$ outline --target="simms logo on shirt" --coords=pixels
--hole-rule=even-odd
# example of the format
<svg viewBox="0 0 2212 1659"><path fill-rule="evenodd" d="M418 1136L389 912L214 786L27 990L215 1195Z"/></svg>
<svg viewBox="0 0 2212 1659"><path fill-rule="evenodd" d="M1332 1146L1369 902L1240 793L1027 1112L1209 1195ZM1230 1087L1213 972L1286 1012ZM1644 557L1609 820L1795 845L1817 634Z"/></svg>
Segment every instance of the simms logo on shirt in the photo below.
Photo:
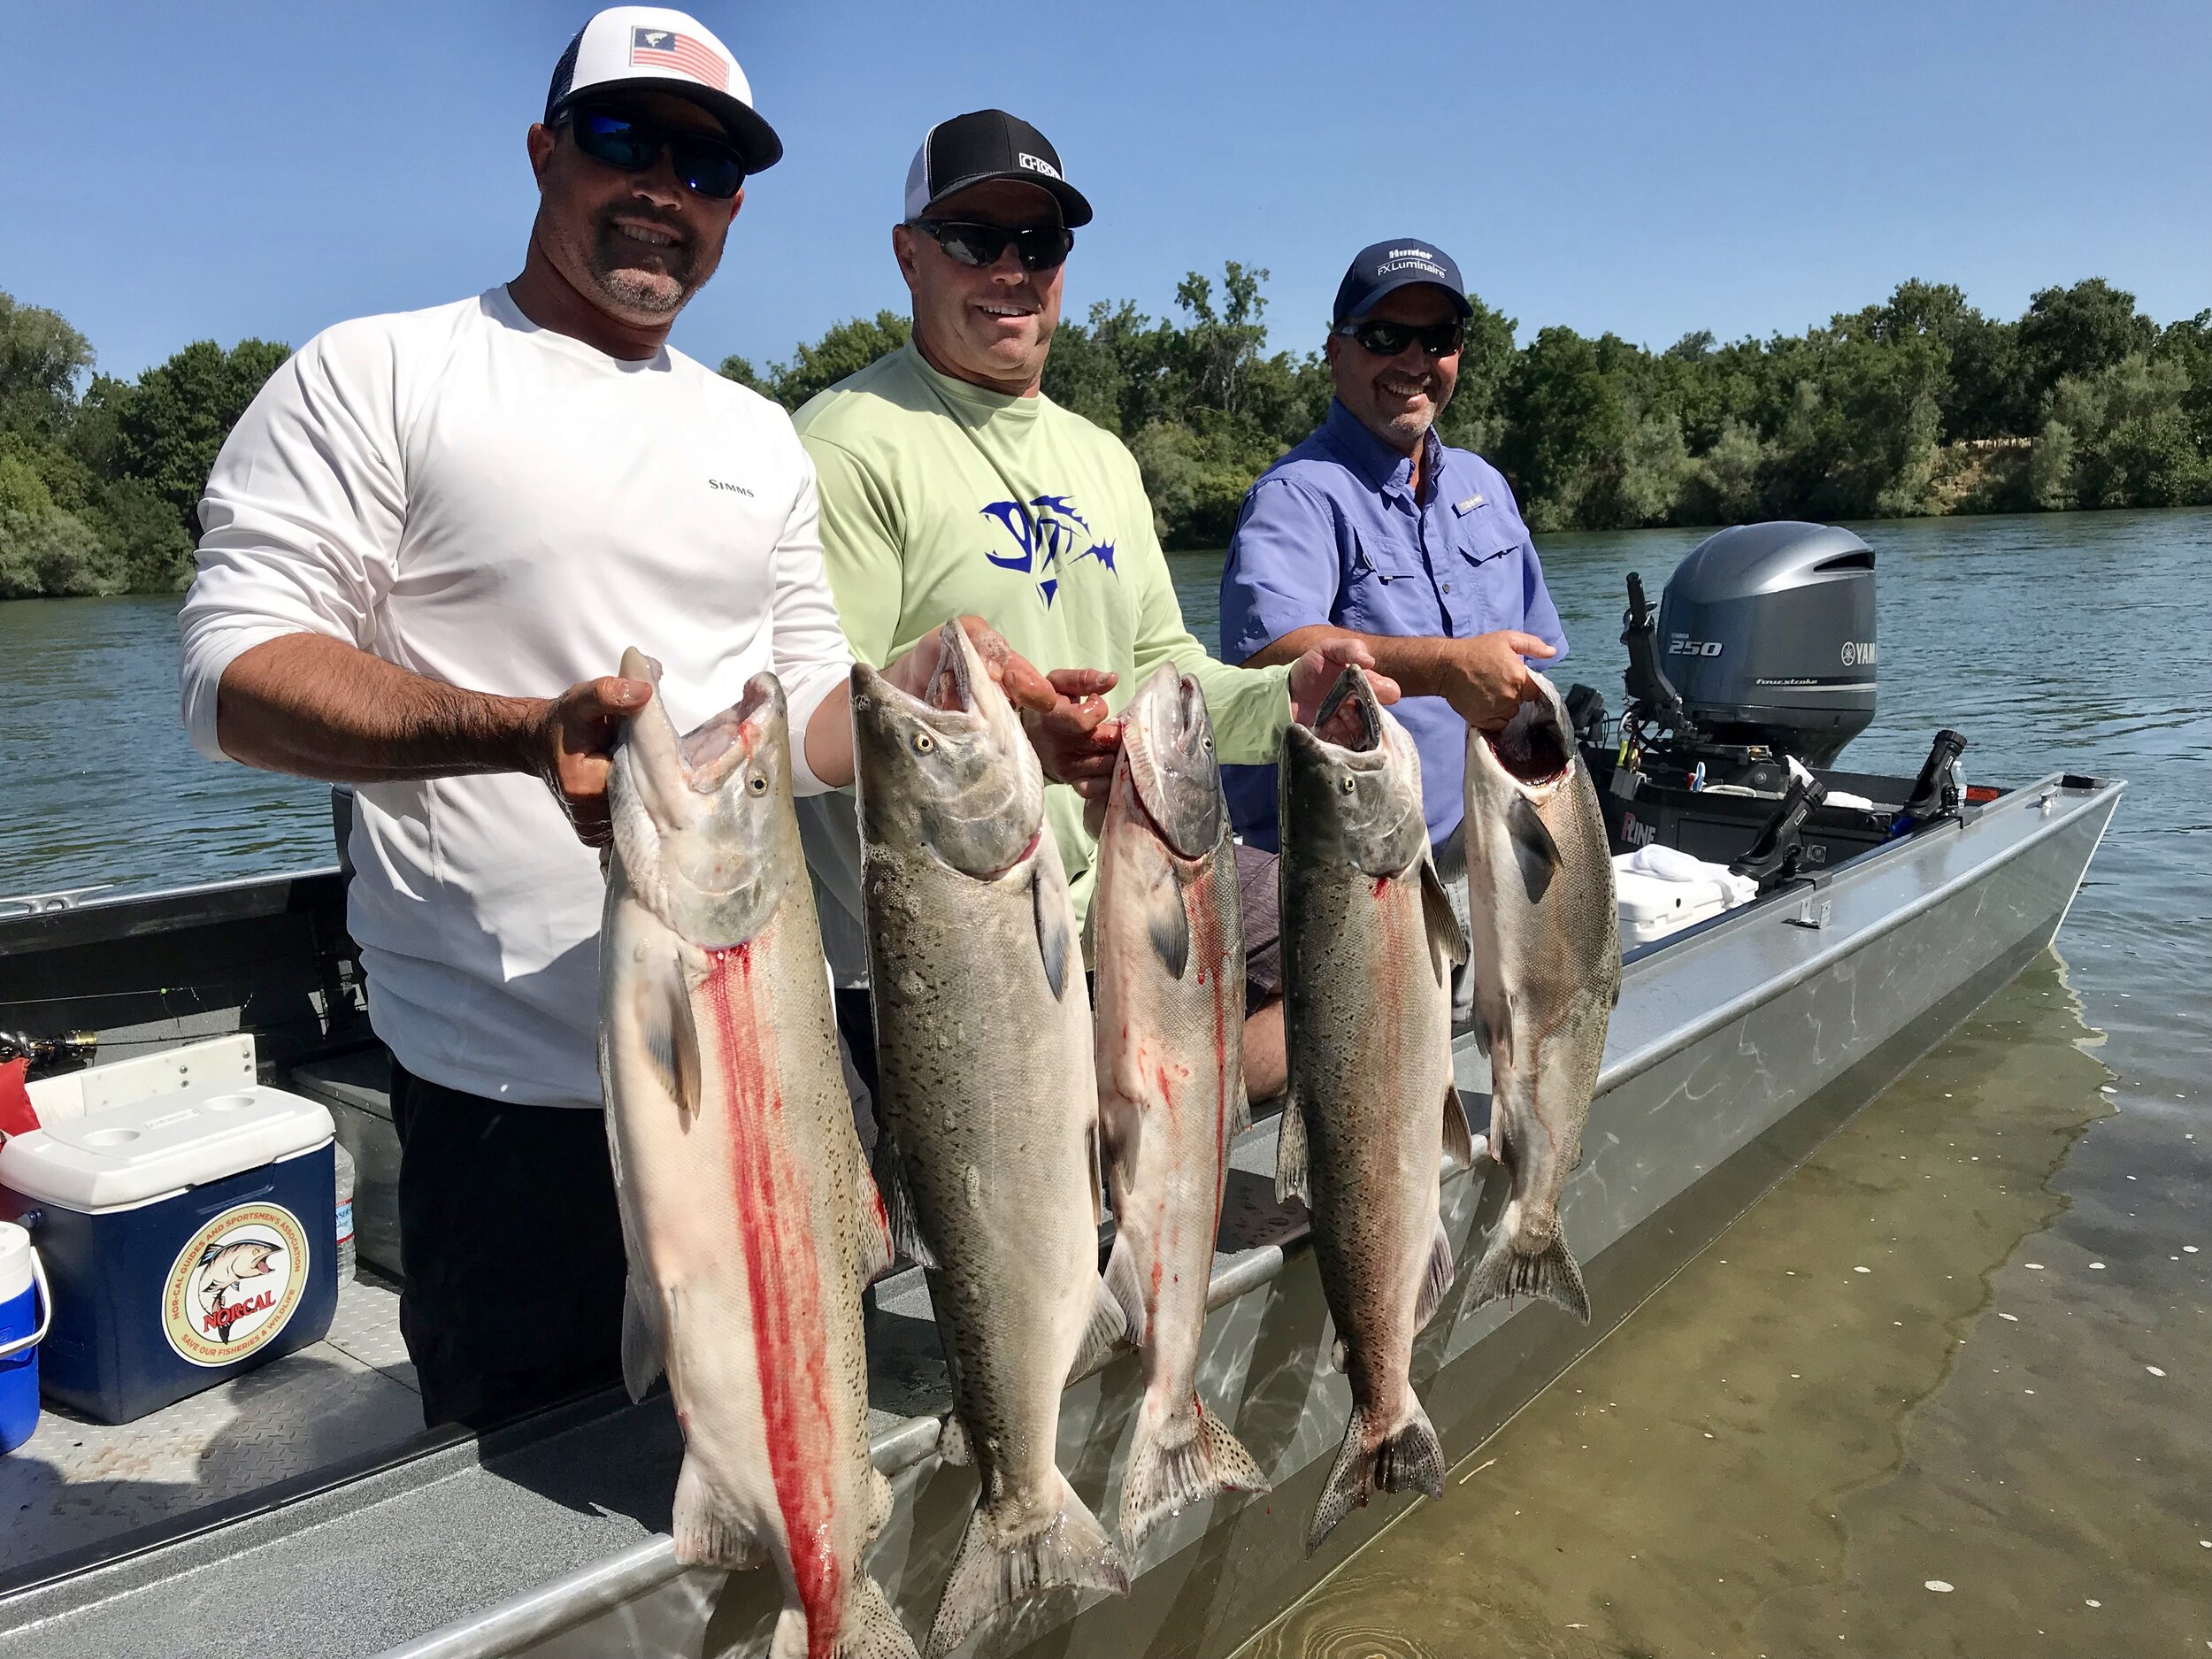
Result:
<svg viewBox="0 0 2212 1659"><path fill-rule="evenodd" d="M754 491L741 484L713 478L707 480L711 488L717 491L734 493L749 497L754 496Z"/></svg>
<svg viewBox="0 0 2212 1659"><path fill-rule="evenodd" d="M987 561L1001 568L1033 576L1041 603L1049 610L1062 579L1048 573L1060 565L1062 553L1071 553L1070 565L1091 557L1117 576L1115 544L1094 539L1089 526L1065 496L1040 495L1025 504L1011 500L989 503L980 510L982 515L995 519L1013 542L1016 551L1002 554L984 550ZM1072 550L1085 541L1090 543L1077 553Z"/></svg>

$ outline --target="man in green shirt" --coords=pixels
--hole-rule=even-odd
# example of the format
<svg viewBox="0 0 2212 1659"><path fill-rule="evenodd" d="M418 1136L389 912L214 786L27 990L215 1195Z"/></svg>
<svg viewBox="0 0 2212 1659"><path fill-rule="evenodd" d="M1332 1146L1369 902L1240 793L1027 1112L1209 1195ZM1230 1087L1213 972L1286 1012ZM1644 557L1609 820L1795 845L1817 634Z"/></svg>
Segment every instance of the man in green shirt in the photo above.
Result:
<svg viewBox="0 0 2212 1659"><path fill-rule="evenodd" d="M954 615L979 614L1051 679L1066 701L1030 725L1049 779L1047 810L1080 911L1090 901L1094 841L1084 824L1084 800L1110 784L1120 730L1110 716L1164 660L1200 681L1224 762L1271 762L1294 706L1308 719L1344 663L1372 664L1356 640L1339 639L1283 666L1248 670L1218 663L1185 627L1135 460L1117 438L1041 395L1041 381L1061 304L1063 265L1091 205L1064 179L1056 150L1030 125L995 109L956 117L931 128L911 165L893 248L913 298L914 332L908 345L816 396L795 418L817 472L826 570L854 654L872 664L886 661ZM1284 1081L1279 987L1256 971L1245 1040L1247 1087L1255 1100L1279 1092ZM1252 957L1274 941L1272 860L1256 850L1240 860ZM815 818L815 865L825 889L856 915L856 859L823 851L824 829L849 844L851 828ZM838 949L839 918L825 926L841 983L853 980L855 952ZM1386 702L1397 688L1377 680Z"/></svg>

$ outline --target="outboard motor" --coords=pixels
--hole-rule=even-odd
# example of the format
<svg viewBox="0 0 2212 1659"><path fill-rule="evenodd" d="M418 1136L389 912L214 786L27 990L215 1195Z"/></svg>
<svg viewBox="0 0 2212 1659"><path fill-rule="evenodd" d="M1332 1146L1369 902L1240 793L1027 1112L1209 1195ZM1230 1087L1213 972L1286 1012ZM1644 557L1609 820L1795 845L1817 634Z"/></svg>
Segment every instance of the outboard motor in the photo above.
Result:
<svg viewBox="0 0 2212 1659"><path fill-rule="evenodd" d="M1828 765L1875 714L1877 646L1873 549L1844 529L1800 522L1775 522L1726 528L1704 541L1678 565L1663 592L1657 620L1657 687L1678 693L1683 712L1701 739L1723 746L1763 746L1816 766Z"/></svg>

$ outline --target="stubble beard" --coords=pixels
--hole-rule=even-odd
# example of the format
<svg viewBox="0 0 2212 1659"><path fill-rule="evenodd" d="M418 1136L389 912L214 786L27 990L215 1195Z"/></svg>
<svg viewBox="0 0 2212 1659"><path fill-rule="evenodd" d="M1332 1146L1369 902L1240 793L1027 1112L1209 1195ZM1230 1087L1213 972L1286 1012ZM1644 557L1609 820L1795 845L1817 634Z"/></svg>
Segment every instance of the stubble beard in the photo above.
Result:
<svg viewBox="0 0 2212 1659"><path fill-rule="evenodd" d="M680 242L660 250L666 268L656 272L627 263L637 257L641 245L625 235L609 222L597 227L588 266L594 283L604 298L619 310L656 319L672 316L682 309L695 285L696 251L687 242Z"/></svg>

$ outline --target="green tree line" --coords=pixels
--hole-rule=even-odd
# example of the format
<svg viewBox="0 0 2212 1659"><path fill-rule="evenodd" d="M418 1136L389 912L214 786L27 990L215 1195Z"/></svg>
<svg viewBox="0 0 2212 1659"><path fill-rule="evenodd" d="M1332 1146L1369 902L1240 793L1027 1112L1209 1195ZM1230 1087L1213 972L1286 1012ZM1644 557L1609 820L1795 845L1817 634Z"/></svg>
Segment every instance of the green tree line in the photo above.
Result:
<svg viewBox="0 0 2212 1659"><path fill-rule="evenodd" d="M1701 331L1661 350L1553 325L1520 343L1517 322L1476 298L1455 396L1440 425L1446 441L1479 450L1504 470L1537 530L2212 503L2212 309L2162 327L2106 280L2040 290L2017 319L1987 318L1954 286L1908 280L1884 302L1796 334L1723 342ZM59 315L0 295L0 597L175 589L189 577L197 500L221 441L288 348L261 340L195 342L130 381L95 373L91 345ZM1325 415L1330 381L1317 350L1270 349L1263 270L1230 262L1217 280L1193 272L1177 288L1173 317L1153 318L1125 300L1063 321L1048 365L1046 392L1125 441L1139 462L1167 546L1223 546L1250 481ZM841 322L764 372L733 356L721 371L795 411L810 396L906 342L908 319L888 311Z"/></svg>
<svg viewBox="0 0 2212 1659"><path fill-rule="evenodd" d="M195 342L130 381L89 373L96 359L88 342L57 312L23 304L0 292L0 598L175 589L189 578L199 496L221 442L261 385L288 354L285 346L250 338L226 350L211 341Z"/></svg>

